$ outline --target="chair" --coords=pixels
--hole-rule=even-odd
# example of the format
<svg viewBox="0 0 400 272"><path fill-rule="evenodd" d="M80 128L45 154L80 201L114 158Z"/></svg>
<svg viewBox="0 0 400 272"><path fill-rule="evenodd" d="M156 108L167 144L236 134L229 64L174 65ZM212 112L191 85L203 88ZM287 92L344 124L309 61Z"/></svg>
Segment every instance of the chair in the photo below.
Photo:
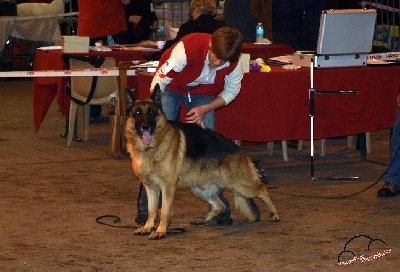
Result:
<svg viewBox="0 0 400 272"><path fill-rule="evenodd" d="M118 97L118 80L116 76L102 76L98 77L84 76L75 76L70 78L70 93L71 101L68 125L68 138L67 145L71 146L75 129L74 125L76 120L78 104L83 106L82 131L83 135L82 139L86 142L89 138L89 123L90 105L113 104ZM69 69L83 69L112 67L116 67L116 62L114 58L110 57L76 57L69 55L65 57L63 56L65 62L69 64Z"/></svg>
<svg viewBox="0 0 400 272"><path fill-rule="evenodd" d="M319 142L319 155L322 157L326 155L326 139L320 139ZM281 141L282 147L282 153L283 159L284 161L288 161L288 152L287 141ZM370 132L366 132L366 153L369 154L373 151L371 149L370 138ZM268 156L273 156L274 142L268 142L267 145L267 152ZM347 147L350 148L352 147L353 137L353 135L348 135L347 138ZM304 141L299 139L298 144L298 151L300 151L303 149Z"/></svg>
<svg viewBox="0 0 400 272"><path fill-rule="evenodd" d="M321 139L319 140L320 146L320 150L319 152L322 157L326 155L326 140L328 139ZM366 132L366 153L369 154L372 152L371 148L370 133L371 132ZM353 142L353 135L348 135L347 138L347 148L352 148ZM298 146L298 150L301 151L303 148L303 140L299 140Z"/></svg>
<svg viewBox="0 0 400 272"><path fill-rule="evenodd" d="M283 159L284 161L288 161L288 149L287 142L286 140L282 140L281 143L282 149L282 153ZM274 143L275 142L267 142L267 154L268 156L272 156L273 155Z"/></svg>

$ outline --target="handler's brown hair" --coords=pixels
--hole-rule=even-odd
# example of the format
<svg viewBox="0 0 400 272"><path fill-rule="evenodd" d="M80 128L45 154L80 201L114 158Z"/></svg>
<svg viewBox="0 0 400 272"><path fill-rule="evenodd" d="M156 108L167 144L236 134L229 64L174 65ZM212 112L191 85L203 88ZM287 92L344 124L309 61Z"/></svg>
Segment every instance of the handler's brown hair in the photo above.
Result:
<svg viewBox="0 0 400 272"><path fill-rule="evenodd" d="M243 36L239 29L229 26L225 26L218 29L212 34L211 41L211 50L217 58L224 61L235 62L239 59L241 52L243 41Z"/></svg>

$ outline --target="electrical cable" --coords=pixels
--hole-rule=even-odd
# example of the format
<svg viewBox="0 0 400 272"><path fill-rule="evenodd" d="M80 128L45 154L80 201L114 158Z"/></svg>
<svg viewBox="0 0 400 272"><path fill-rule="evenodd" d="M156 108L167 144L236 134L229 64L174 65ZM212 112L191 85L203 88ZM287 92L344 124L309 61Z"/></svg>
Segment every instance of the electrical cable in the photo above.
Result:
<svg viewBox="0 0 400 272"><path fill-rule="evenodd" d="M290 196L302 198L315 199L344 199L356 196L372 188L373 187L384 177L388 170L392 165L394 161L394 159L398 154L400 150L400 145L399 147L391 160L389 165L384 172L379 178L379 179L374 182L366 187L356 192L347 195L339 196L321 196L303 195L293 194L289 193L279 192L280 194Z"/></svg>
<svg viewBox="0 0 400 272"><path fill-rule="evenodd" d="M96 218L96 223L112 227L123 228L128 228L135 229L139 228L139 227L127 225L118 225L123 222L122 221L121 218L115 215L103 215ZM185 233L185 229L183 228L167 228L167 234L180 234ZM105 218L113 219L113 224L107 223L102 221L103 219L107 219ZM152 228L152 231L155 231L155 228Z"/></svg>

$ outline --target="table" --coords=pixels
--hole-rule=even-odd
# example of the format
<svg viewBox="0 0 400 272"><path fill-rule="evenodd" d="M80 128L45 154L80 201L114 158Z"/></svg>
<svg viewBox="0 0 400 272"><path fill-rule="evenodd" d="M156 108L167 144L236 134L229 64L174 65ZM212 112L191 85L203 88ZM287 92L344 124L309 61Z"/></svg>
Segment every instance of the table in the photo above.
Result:
<svg viewBox="0 0 400 272"><path fill-rule="evenodd" d="M251 59L255 59L259 57L264 59L266 62L268 58L269 58L282 55L292 54L294 53L294 49L289 45L280 44L260 45L256 45L253 43L244 43L241 52L243 53L247 53L251 55Z"/></svg>
<svg viewBox="0 0 400 272"><path fill-rule="evenodd" d="M241 92L231 104L216 111L216 130L230 139L258 142L310 139L310 122L308 100L310 84L310 69L304 68L297 70L289 71L277 66L272 66L272 71L268 73L249 72L244 75ZM315 139L323 139L327 138L373 131L392 127L395 121L397 106L396 98L400 90L400 66L395 66L375 67L341 68L314 70L314 87L316 91L341 90L348 89L359 90L361 94L326 94L316 95L315 102L314 135ZM145 98L149 96L149 88L152 77L148 74L138 73L138 98Z"/></svg>
<svg viewBox="0 0 400 272"><path fill-rule="evenodd" d="M44 119L50 105L54 98L57 97L57 102L61 113L64 115L68 114L70 101L65 89L65 78L34 78L33 83L33 107L34 123L35 133L39 130L41 124ZM35 70L59 70L66 69L61 57L62 53L60 50L56 51L45 51L38 49L35 56L34 67ZM249 53L252 57L265 56L273 56L293 53L293 49L288 45L276 44L272 44L268 46L259 46L252 44L244 44L243 49L243 53ZM93 55L110 56L115 58L117 62L133 60L141 60L153 52L130 50L114 50L110 52L91 52L83 55ZM136 77L129 77L128 83L131 88L137 88Z"/></svg>
<svg viewBox="0 0 400 272"><path fill-rule="evenodd" d="M39 130L41 124L44 119L52 101L56 96L59 109L63 116L68 114L69 110L70 100L65 88L67 78L55 77L45 77L41 78L34 78L33 83L33 112L35 133ZM36 52L34 64L34 70L65 70L65 65L62 59L63 52L60 50L51 50L47 51L39 49ZM107 57L114 57L117 62L135 60L142 60L156 51L142 50L114 50L109 52L90 51L89 53L74 53L74 55L102 56ZM136 88L136 77L130 77L128 84L130 88Z"/></svg>

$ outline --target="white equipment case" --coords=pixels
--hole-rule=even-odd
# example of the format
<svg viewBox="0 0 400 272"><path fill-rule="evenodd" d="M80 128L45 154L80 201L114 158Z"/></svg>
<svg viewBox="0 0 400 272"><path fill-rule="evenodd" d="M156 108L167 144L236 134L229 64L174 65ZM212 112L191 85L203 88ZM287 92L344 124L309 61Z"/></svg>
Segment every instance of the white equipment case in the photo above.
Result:
<svg viewBox="0 0 400 272"><path fill-rule="evenodd" d="M320 28L316 54L314 57L314 67L317 68L353 67L364 66L367 64L367 56L372 50L372 44L375 26L376 16L376 10L372 9L342 9L340 10L326 10L322 12L320 22ZM311 60L310 56L302 56L301 53L293 56L294 66L300 59L302 63L297 65L306 66L305 60Z"/></svg>

